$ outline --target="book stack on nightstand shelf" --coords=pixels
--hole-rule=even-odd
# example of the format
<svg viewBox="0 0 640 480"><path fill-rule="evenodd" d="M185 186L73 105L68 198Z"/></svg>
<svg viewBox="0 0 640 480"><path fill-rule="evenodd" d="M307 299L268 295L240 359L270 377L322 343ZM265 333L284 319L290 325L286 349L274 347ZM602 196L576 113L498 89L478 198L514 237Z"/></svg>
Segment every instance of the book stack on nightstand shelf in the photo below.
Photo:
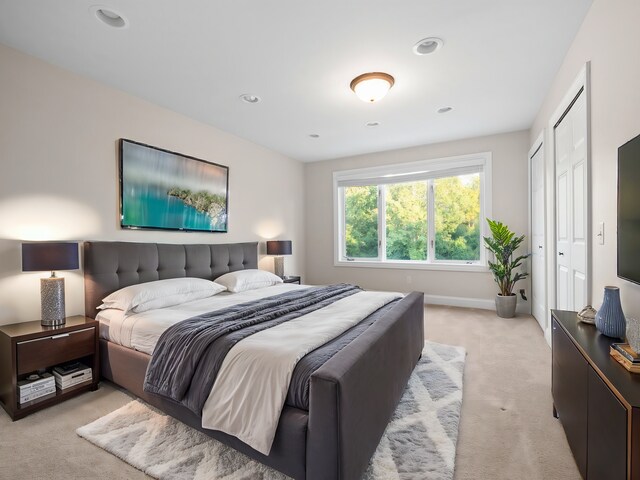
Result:
<svg viewBox="0 0 640 480"><path fill-rule="evenodd" d="M92 378L92 369L79 362L72 362L67 364L54 367L53 371L53 375L55 378L55 384L59 389L63 391L71 387L87 382L91 382Z"/></svg>
<svg viewBox="0 0 640 480"><path fill-rule="evenodd" d="M56 390L56 384L52 375L46 372L41 374L34 374L30 375L24 380L18 381L19 398L18 402L21 408L34 404L39 400L43 400L50 397L55 396Z"/></svg>

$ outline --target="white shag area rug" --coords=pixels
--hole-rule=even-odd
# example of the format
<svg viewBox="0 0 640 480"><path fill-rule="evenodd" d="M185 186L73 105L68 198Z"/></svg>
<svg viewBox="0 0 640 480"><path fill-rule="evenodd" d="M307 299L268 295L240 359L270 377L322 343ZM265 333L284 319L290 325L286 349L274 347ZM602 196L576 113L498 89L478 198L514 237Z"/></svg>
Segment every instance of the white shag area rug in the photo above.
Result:
<svg viewBox="0 0 640 480"><path fill-rule="evenodd" d="M463 348L430 342L426 342L422 357L411 376L407 387L363 478L367 480L449 480L453 479L456 446L462 399L462 380L466 353ZM77 429L77 434L158 480L284 480L288 477L259 463L161 412L141 401L136 400L93 422Z"/></svg>

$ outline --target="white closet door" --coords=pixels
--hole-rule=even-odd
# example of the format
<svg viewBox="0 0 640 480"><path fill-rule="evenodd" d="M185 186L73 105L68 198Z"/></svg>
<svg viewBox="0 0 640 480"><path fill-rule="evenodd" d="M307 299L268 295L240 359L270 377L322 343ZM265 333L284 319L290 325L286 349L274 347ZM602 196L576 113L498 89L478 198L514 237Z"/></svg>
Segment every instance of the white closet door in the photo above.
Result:
<svg viewBox="0 0 640 480"><path fill-rule="evenodd" d="M531 176L531 238L532 254L531 258L532 312L544 332L547 326L546 303L546 262L545 233L545 188L544 149L541 143L530 159Z"/></svg>
<svg viewBox="0 0 640 480"><path fill-rule="evenodd" d="M587 201L587 116L585 91L582 90L566 114L554 129L556 169L556 254L556 270L557 308L564 310L579 310L584 307L587 301L588 274L587 241L588 218Z"/></svg>

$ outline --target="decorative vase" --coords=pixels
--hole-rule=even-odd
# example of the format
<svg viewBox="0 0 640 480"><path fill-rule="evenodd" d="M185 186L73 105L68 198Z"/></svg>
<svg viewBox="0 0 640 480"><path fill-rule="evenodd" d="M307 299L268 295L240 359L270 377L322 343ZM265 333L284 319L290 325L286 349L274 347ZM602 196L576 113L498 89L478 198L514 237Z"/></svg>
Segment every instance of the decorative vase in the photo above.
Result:
<svg viewBox="0 0 640 480"><path fill-rule="evenodd" d="M627 318L626 320L627 324L626 329L627 341L632 350L638 354L640 351L640 321L635 318Z"/></svg>
<svg viewBox="0 0 640 480"><path fill-rule="evenodd" d="M517 297L514 293L508 296L496 295L495 302L497 315L502 318L513 318L515 315L517 301Z"/></svg>
<svg viewBox="0 0 640 480"><path fill-rule="evenodd" d="M606 286L604 290L604 300L602 305L596 315L596 328L604 335L615 338L624 338L626 329L626 322L621 305L619 288L614 286Z"/></svg>

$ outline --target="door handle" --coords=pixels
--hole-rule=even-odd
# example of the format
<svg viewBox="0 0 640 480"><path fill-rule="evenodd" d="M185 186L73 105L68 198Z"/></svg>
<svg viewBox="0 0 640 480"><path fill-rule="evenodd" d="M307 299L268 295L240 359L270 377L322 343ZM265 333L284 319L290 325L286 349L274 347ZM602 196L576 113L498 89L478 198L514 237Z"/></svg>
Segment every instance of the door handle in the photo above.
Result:
<svg viewBox="0 0 640 480"><path fill-rule="evenodd" d="M559 252L558 255L560 256L564 256L564 253L563 252Z"/></svg>
<svg viewBox="0 0 640 480"><path fill-rule="evenodd" d="M542 245L539 245L538 248L541 249L543 248Z"/></svg>

